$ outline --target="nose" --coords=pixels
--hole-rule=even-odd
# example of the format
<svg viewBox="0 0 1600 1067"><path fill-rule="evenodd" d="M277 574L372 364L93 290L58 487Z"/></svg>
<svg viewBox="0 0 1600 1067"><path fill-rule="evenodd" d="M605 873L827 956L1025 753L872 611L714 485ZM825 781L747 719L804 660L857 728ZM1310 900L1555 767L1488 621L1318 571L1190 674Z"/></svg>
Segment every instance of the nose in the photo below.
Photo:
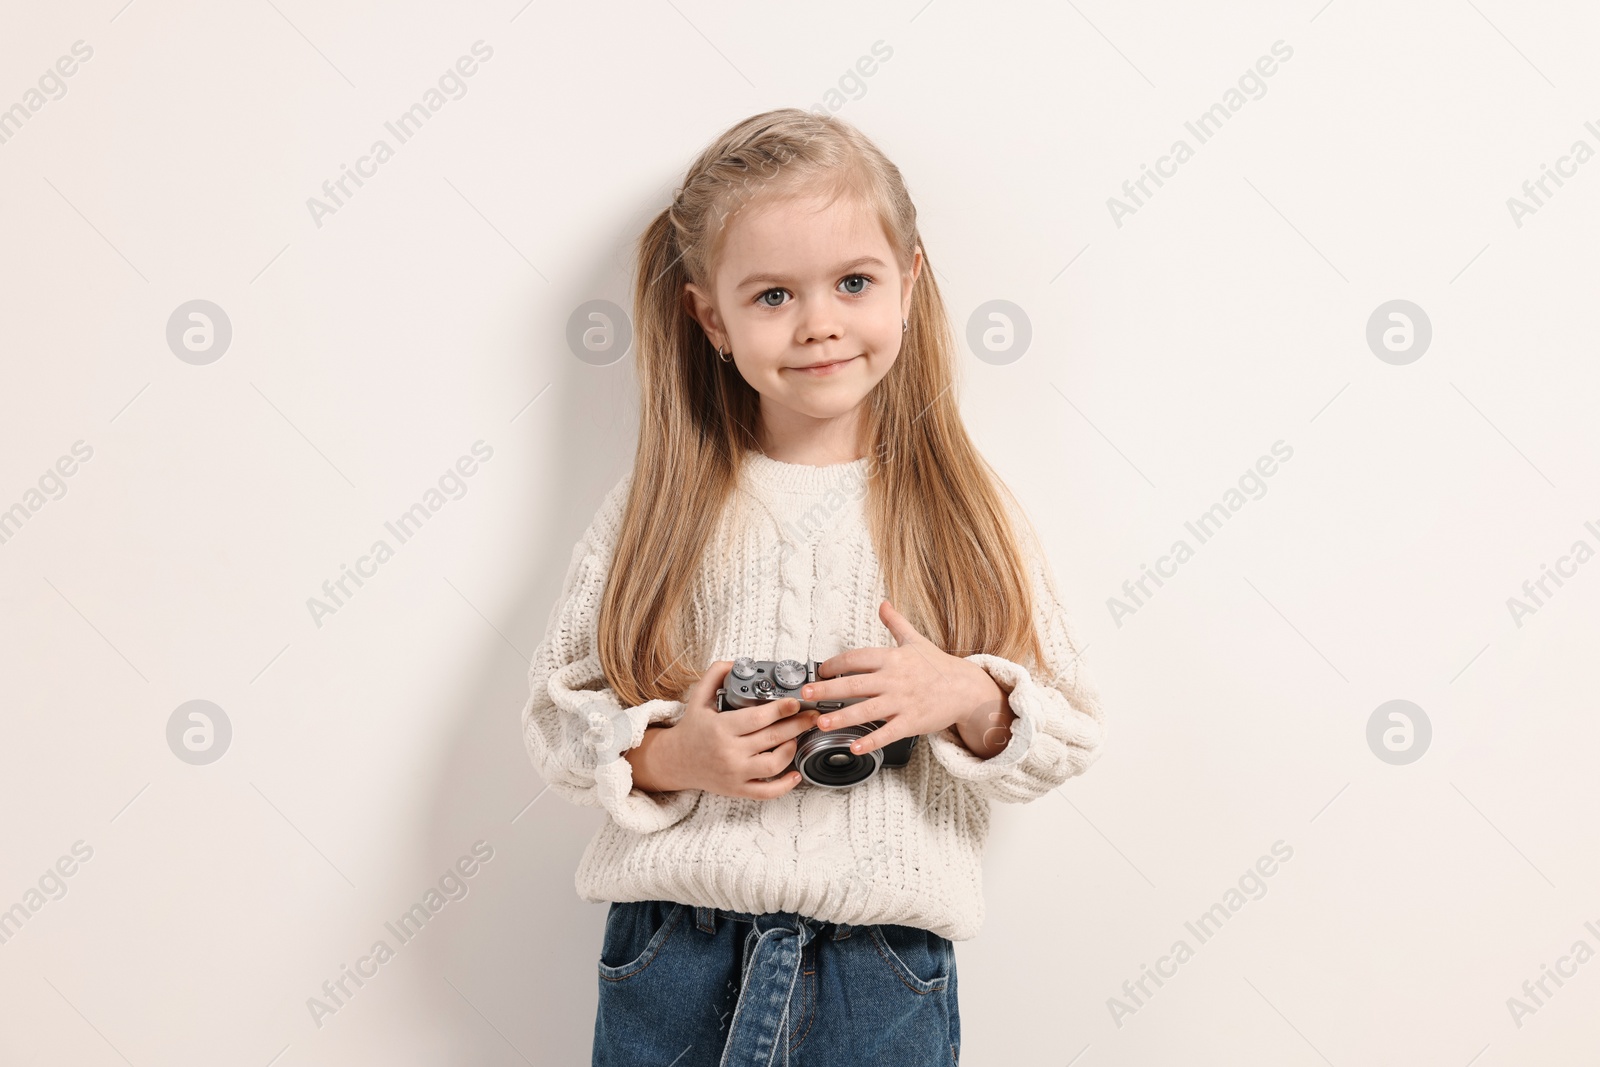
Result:
<svg viewBox="0 0 1600 1067"><path fill-rule="evenodd" d="M827 300L808 302L803 312L797 331L797 338L800 344L807 344L840 339L842 335L842 330L837 312Z"/></svg>

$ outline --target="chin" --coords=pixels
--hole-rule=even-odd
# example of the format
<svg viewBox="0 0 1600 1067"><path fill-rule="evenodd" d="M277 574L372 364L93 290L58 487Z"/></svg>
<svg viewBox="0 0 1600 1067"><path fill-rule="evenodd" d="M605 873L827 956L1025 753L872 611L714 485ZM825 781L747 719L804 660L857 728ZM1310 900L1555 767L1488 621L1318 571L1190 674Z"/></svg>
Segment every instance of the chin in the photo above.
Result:
<svg viewBox="0 0 1600 1067"><path fill-rule="evenodd" d="M831 419L846 415L856 408L859 404L859 400L854 400L824 406L810 405L791 405L792 410L815 419Z"/></svg>
<svg viewBox="0 0 1600 1067"><path fill-rule="evenodd" d="M817 420L832 419L847 415L858 407L864 397L864 396L853 396L839 399L835 402L824 405L795 403L790 403L783 405L797 413Z"/></svg>

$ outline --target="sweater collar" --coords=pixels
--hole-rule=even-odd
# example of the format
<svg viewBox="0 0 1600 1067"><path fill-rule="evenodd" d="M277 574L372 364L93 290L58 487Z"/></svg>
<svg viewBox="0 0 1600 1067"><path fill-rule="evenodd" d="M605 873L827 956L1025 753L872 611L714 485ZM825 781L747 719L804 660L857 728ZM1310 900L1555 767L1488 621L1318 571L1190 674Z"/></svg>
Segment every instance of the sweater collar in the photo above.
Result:
<svg viewBox="0 0 1600 1067"><path fill-rule="evenodd" d="M865 481L869 457L863 457L855 461L819 466L789 463L775 460L760 452L750 451L745 454L741 472L752 484L771 491L795 493L824 493L830 490L848 491L859 487Z"/></svg>

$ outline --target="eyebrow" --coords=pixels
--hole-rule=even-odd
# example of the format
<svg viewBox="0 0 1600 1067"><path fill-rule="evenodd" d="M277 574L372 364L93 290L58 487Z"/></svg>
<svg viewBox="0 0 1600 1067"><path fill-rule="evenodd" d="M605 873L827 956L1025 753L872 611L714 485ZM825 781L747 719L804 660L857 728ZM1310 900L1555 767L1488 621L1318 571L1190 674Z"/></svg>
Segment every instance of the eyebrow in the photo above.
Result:
<svg viewBox="0 0 1600 1067"><path fill-rule="evenodd" d="M747 276L735 286L736 290L744 289L756 284L783 283L791 280L784 276L768 272L759 272ZM874 256L862 256L836 267L833 273L840 275L860 267L871 265L887 270L887 265Z"/></svg>

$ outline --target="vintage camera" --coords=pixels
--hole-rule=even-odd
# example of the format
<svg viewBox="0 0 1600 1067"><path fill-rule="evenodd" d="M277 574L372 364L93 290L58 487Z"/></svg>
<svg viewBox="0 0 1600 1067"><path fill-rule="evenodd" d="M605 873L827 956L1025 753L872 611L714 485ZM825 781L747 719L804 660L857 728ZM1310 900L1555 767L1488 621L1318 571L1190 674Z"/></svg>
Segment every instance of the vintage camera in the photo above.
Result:
<svg viewBox="0 0 1600 1067"><path fill-rule="evenodd" d="M795 757L783 773L797 769L806 783L829 788L847 788L869 779L882 767L898 767L907 765L917 737L906 737L864 754L852 753L849 745L885 724L883 719L826 731L815 727L798 736ZM800 691L807 683L820 681L817 661L759 661L749 657L738 657L716 695L716 710L726 711L787 699L798 700L802 708L829 712L865 699L802 700Z"/></svg>

